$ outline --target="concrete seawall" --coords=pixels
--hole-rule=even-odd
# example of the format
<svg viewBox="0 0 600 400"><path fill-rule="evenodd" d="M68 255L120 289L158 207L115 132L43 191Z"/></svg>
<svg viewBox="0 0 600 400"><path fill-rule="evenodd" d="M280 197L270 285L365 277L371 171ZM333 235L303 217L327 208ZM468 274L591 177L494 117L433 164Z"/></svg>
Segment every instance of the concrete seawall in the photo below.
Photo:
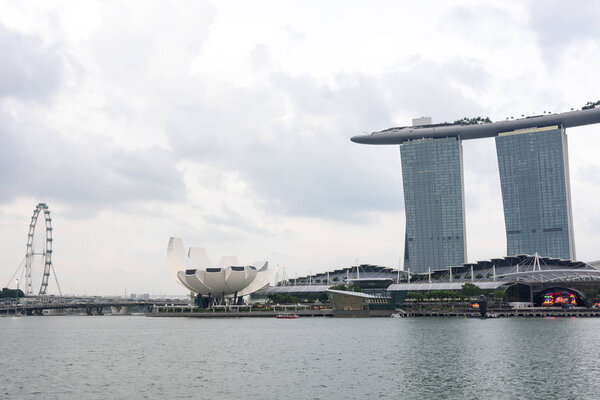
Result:
<svg viewBox="0 0 600 400"><path fill-rule="evenodd" d="M549 309L531 308L529 309L509 309L489 310L487 316L490 318L503 317L501 318L512 317L521 317L532 318L539 317L574 318L581 318L600 317L600 309L585 308L568 310L560 309ZM480 313L476 311L457 311L435 310L405 310L405 312L400 314L401 317L457 317L480 318Z"/></svg>
<svg viewBox="0 0 600 400"><path fill-rule="evenodd" d="M146 316L153 317L181 317L204 318L273 318L282 313L282 311L237 311L227 312L217 311L213 312L209 311L210 312L151 312L146 314ZM333 317L333 311L329 309L325 310L301 310L293 311L293 313L301 317Z"/></svg>

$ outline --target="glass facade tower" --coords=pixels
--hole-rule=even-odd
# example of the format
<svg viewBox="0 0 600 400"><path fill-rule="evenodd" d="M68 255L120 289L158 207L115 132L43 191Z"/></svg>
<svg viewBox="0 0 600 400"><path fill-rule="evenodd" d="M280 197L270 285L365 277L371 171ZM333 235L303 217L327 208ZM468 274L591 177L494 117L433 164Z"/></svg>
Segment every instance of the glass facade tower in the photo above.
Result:
<svg viewBox="0 0 600 400"><path fill-rule="evenodd" d="M460 139L452 137L437 139L425 139L408 141L400 145L406 218L404 269L416 273L425 272L430 268L438 268L463 264L466 260L466 252L464 208L462 155L462 147Z"/></svg>
<svg viewBox="0 0 600 400"><path fill-rule="evenodd" d="M496 137L496 147L500 174L507 242L507 255L513 255L538 253L542 256L576 260L575 252L571 206L568 161L567 136L562 126L540 127L501 133Z"/></svg>

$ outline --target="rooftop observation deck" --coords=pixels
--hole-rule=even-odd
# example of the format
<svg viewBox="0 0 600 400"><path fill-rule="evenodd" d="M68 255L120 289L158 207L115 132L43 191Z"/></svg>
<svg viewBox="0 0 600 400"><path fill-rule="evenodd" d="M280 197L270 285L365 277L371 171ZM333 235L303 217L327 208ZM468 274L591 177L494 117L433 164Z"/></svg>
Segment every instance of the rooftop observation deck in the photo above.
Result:
<svg viewBox="0 0 600 400"><path fill-rule="evenodd" d="M368 134L354 136L350 139L355 143L381 145L396 145L407 141L430 138L458 137L462 140L485 138L498 136L499 133L524 129L559 125L566 128L592 124L600 123L600 107L590 109L573 111L563 113L539 115L496 122L468 125L445 123L428 125L392 128Z"/></svg>

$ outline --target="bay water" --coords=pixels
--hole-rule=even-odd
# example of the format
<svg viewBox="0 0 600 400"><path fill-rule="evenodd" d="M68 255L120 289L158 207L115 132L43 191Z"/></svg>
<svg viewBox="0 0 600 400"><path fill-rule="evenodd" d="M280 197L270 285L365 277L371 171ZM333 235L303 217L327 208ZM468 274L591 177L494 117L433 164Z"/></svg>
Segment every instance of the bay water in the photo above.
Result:
<svg viewBox="0 0 600 400"><path fill-rule="evenodd" d="M388 399L600 399L600 319L473 319L453 318L367 319L302 318L294 320L278 320L274 318L230 319L158 318L107 315L101 316L0 317L0 368L2 372L0 399Z"/></svg>

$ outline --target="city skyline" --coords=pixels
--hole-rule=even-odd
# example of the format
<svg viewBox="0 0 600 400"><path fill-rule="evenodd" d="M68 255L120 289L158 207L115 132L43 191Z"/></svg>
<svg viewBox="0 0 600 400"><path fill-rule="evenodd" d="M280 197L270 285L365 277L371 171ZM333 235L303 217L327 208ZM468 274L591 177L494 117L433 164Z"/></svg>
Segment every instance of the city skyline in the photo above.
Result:
<svg viewBox="0 0 600 400"><path fill-rule="evenodd" d="M149 2L132 6L122 3L0 2L0 43L10 55L0 68L0 165L0 240L1 279L4 286L25 255L29 219L36 204L45 201L52 211L54 232L53 263L64 293L110 294L135 293L183 293L166 268L165 243L170 236L185 237L189 243L201 243L214 254L243 254L286 269L288 277L361 263L397 267L404 253L404 200L397 148L370 148L349 143L348 136L409 124L412 117L432 116L435 123L485 115L493 120L578 109L588 101L599 101L600 6L590 1L575 7L551 1L542 9L532 2L401 4L391 2L368 6L350 2L321 4L318 15L298 4L174 3L168 9ZM507 251L494 139L462 142L468 262L501 256ZM578 260L600 259L596 249L600 217L594 200L600 196L599 129L593 126L568 128L573 219Z"/></svg>

